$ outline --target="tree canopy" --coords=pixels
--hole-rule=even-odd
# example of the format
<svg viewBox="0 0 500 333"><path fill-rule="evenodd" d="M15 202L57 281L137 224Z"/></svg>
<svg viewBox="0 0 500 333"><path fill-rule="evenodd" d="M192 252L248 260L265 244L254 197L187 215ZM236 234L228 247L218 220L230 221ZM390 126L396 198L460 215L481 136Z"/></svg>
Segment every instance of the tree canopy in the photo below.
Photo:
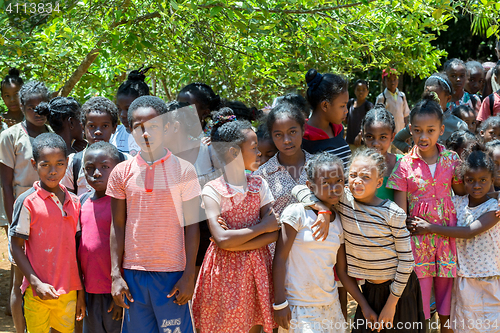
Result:
<svg viewBox="0 0 500 333"><path fill-rule="evenodd" d="M127 72L144 64L154 67L150 84L157 95L171 100L183 85L195 81L205 82L226 97L256 104L269 102L272 97L294 88L304 89L304 74L309 68L345 74L390 66L414 76L424 77L435 71L446 52L433 46L432 42L440 32L447 29L447 22L463 11L477 15L474 23L478 33L494 34L498 32L498 16L489 12L488 8L497 10L500 4L490 0L458 2L442 0L362 0L243 0L239 1L187 0L73 0L62 3L52 0L39 1L33 14L33 6L19 6L21 0L0 0L0 65L5 73L9 67L19 67L26 77L45 81L61 95L72 95L82 100L96 94L112 98ZM49 3L54 10L48 13Z"/></svg>

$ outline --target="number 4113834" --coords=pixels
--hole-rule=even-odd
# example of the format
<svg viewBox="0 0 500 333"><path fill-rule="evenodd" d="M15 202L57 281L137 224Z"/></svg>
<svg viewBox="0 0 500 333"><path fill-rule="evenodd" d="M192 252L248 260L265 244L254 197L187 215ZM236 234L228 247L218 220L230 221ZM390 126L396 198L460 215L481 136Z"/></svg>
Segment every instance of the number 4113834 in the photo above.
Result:
<svg viewBox="0 0 500 333"><path fill-rule="evenodd" d="M53 12L60 12L59 3L56 3L54 7L52 3L34 3L26 2L24 3L9 3L6 8L6 12L9 13L39 14L45 13L50 14Z"/></svg>

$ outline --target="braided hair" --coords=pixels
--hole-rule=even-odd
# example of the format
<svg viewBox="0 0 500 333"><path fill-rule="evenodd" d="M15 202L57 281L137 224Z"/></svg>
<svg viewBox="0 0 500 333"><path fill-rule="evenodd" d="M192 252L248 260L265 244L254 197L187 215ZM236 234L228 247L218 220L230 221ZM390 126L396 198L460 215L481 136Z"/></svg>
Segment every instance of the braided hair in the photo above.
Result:
<svg viewBox="0 0 500 333"><path fill-rule="evenodd" d="M341 76L328 73L323 75L318 73L316 69L310 69L305 76L306 82L308 86L307 95L307 99L314 111L322 101L331 101L348 89L348 81Z"/></svg>
<svg viewBox="0 0 500 333"><path fill-rule="evenodd" d="M38 105L35 109L36 113L42 116L46 116L52 129L57 133L61 133L64 129L65 121L70 117L74 118L75 120L80 121L81 111L81 107L77 100L71 97L56 97L48 102L43 102Z"/></svg>
<svg viewBox="0 0 500 333"><path fill-rule="evenodd" d="M118 89L117 96L123 95L126 96L132 96L136 98L142 96L146 95L150 95L150 90L149 86L145 82L146 74L152 67L145 68L143 66L137 70L131 71L128 76L126 81L121 84Z"/></svg>
<svg viewBox="0 0 500 333"><path fill-rule="evenodd" d="M462 161L459 168L459 174L463 177L465 173L475 169L483 168L488 170L494 179L495 166L493 161L488 151L482 143L476 142L467 148L462 155Z"/></svg>
<svg viewBox="0 0 500 333"><path fill-rule="evenodd" d="M439 99L436 93L432 92L425 92L422 96L422 100L416 104L414 108L410 111L410 122L411 124L416 115L434 115L438 118L441 123L443 122L443 112L439 103Z"/></svg>
<svg viewBox="0 0 500 333"><path fill-rule="evenodd" d="M252 130L251 122L244 120L237 120L232 109L224 107L213 115L213 127L211 133L211 141L216 152L221 158L226 154L228 150L232 147L239 149L239 147L245 140L244 130Z"/></svg>
<svg viewBox="0 0 500 333"><path fill-rule="evenodd" d="M349 168L355 160L360 159L367 159L373 161L377 169L378 175L377 173L378 178L383 177L387 169L387 164L384 156L379 152L375 149L371 148L361 148L357 149L353 155L349 164Z"/></svg>
<svg viewBox="0 0 500 333"><path fill-rule="evenodd" d="M25 105L28 99L34 96L41 96L43 100L48 101L50 100L51 94L50 92L43 82L37 81L29 81L20 88L19 94L20 100L22 105Z"/></svg>
<svg viewBox="0 0 500 333"><path fill-rule="evenodd" d="M368 111L362 121L361 125L361 129L365 130L365 126L371 126L372 124L380 122L386 125L394 132L396 127L395 126L394 116L389 112L386 108L379 104L372 109Z"/></svg>
<svg viewBox="0 0 500 333"><path fill-rule="evenodd" d="M322 153L315 154L312 158L307 161L305 168L308 180L311 182L314 182L319 169L326 165L330 165L335 164L339 166L339 170L343 171L343 163L341 159L337 156L331 153L327 152L320 152Z"/></svg>

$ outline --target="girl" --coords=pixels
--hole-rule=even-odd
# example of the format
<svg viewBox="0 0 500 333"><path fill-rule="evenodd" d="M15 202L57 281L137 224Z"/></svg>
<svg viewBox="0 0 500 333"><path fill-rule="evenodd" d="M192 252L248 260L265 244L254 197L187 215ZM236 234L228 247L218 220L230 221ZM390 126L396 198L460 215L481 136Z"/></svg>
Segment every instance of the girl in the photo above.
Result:
<svg viewBox="0 0 500 333"><path fill-rule="evenodd" d="M467 73L467 81L464 88L469 94L474 95L478 93L483 91L485 80L485 71L481 63L477 61L467 61L466 65Z"/></svg>
<svg viewBox="0 0 500 333"><path fill-rule="evenodd" d="M258 139L258 149L261 153L260 166L264 164L275 155L278 151L268 131L266 122L265 121L259 125L256 132Z"/></svg>
<svg viewBox="0 0 500 333"><path fill-rule="evenodd" d="M304 128L303 149L312 154L324 151L331 152L343 160L345 166L347 166L351 153L350 149L347 143L344 139L344 133L342 122L345 118L347 113L347 103L349 98L348 89L348 83L345 79L338 75L328 73L323 75L319 73L314 69L310 69L306 75L306 81L308 86L307 95L307 99L313 110L310 118Z"/></svg>
<svg viewBox="0 0 500 333"><path fill-rule="evenodd" d="M356 151L351 162L348 179L349 185L345 188L338 207L344 232L347 261L347 272L337 268L337 272L341 278L343 274L360 279L367 279L362 289L363 295L369 306L359 303L353 322L362 323L364 318L369 322L373 322L379 331L388 332L383 329L394 328L398 330L405 328L404 332L424 332L424 317L419 282L413 270L414 261L411 251L410 236L405 223L406 213L393 202L387 199L383 200L376 196L376 191L382 184L386 169L385 158L376 149L364 148ZM311 192L307 189L297 187L293 190L301 202L317 201L316 197L307 197ZM369 325L357 324L351 332L371 332ZM320 209L330 209L319 202Z"/></svg>
<svg viewBox="0 0 500 333"><path fill-rule="evenodd" d="M195 290L193 305L194 320L201 333L210 332L260 332L261 328L266 332L272 332L274 325L271 305L273 300L271 269L272 260L268 245L277 240L279 226L272 209L273 199L266 181L260 177L245 174L245 169L255 171L259 164L260 153L257 148L257 138L249 122L236 120L230 109L224 109L214 115L214 125L211 136L212 145L220 160L226 162L225 173L221 177L207 183L202 192L202 197L214 242L210 244L203 262ZM226 230L218 221L219 216L225 220Z"/></svg>
<svg viewBox="0 0 500 333"><path fill-rule="evenodd" d="M455 238L458 258L458 268L453 290L450 326L455 333L468 332L500 332L498 325L500 318L500 307L499 302L500 292L500 231L499 218L494 215L498 208L498 202L496 198L492 198L488 194L493 183L495 168L492 160L485 149L479 144L475 144L466 151L459 170L464 181L466 192L466 196L456 196L452 198L458 217L457 227L448 227L431 224L419 219L412 222L410 228L414 234L420 234L433 233Z"/></svg>
<svg viewBox="0 0 500 333"><path fill-rule="evenodd" d="M494 140L500 139L500 116L492 116L494 117L490 117L483 122L481 124L479 128L479 135L482 139L484 144Z"/></svg>
<svg viewBox="0 0 500 333"><path fill-rule="evenodd" d="M369 110L373 108L373 104L366 100L369 93L369 89L368 82L364 80L356 80L354 91L356 98L350 99L347 105L348 111L346 120L347 126L346 142L349 144L352 150L360 146L362 137L361 130L361 122Z"/></svg>
<svg viewBox="0 0 500 333"><path fill-rule="evenodd" d="M452 114L452 110L447 106L452 97L453 91L451 82L445 74L441 73L435 73L426 80L424 94L432 93L439 104L443 112L443 122L445 129L439 140L440 142L444 143L453 132L460 130L467 130L467 124L458 117ZM405 142L412 137L408 126L407 126L397 134L394 141L394 145L399 149L405 153L409 151L411 147Z"/></svg>
<svg viewBox="0 0 500 333"><path fill-rule="evenodd" d="M444 146L437 143L439 136L444 133L443 112L438 104L429 93L412 110L410 114L410 128L415 144L409 154L400 159L388 181L387 187L395 190L394 198L396 203L411 217L421 217L432 223L452 226L456 226L456 215L451 199L451 190L460 195L464 193L463 186L454 172L460 161L456 153L445 150ZM416 266L415 270L417 274L421 285L424 310L426 319L430 319L430 299L432 287L434 286L437 308L441 322L442 332L451 332L443 326L449 318L450 312L451 291L453 280L456 274L456 253L454 239L433 234L428 236L413 236L412 241L412 248Z"/></svg>
<svg viewBox="0 0 500 333"><path fill-rule="evenodd" d="M461 60L456 58L449 59L451 60L446 61L443 68L451 82L454 93L448 107L452 110L457 106L466 104L473 109L476 116L480 109L481 105L481 101L476 95L470 94L464 90L467 81L466 74L467 76L467 71L465 63Z"/></svg>
<svg viewBox="0 0 500 333"><path fill-rule="evenodd" d="M281 217L282 226L281 231L281 236L278 241L273 266L273 278L276 298L275 313L275 318L280 327L279 332L345 332L344 318L341 312L333 268L336 263L339 270L345 271L346 261L342 227L338 213L332 209L332 213L328 215L329 231L327 238L321 242L316 241L313 236L313 229L317 216L320 212L306 209L299 202L286 207ZM306 166L307 178L306 184L314 194L325 206L330 207L338 203L340 196L343 192L344 183L343 164L339 158L331 154L324 152L309 159ZM354 279L346 280L345 275L341 275L343 284L367 312L371 312Z"/></svg>
<svg viewBox="0 0 500 333"><path fill-rule="evenodd" d="M18 94L23 84L23 80L19 77L20 72L15 68L11 68L9 71L7 76L1 81L0 86L1 96L7 108L7 112L4 114L2 116L6 125L9 127L20 122L24 119L24 116L21 109L20 99Z"/></svg>
<svg viewBox="0 0 500 333"><path fill-rule="evenodd" d="M494 187L495 191L499 191L500 189L500 140L493 140L495 141L491 141L486 144L486 148L488 151L489 156L491 157L494 163L495 167Z"/></svg>
<svg viewBox="0 0 500 333"><path fill-rule="evenodd" d="M68 152L75 153L84 149L87 143L83 138L83 129L80 117L81 106L73 97L56 97L48 103L40 103L34 111L38 114L46 117L49 123L54 132L63 138L67 145Z"/></svg>
<svg viewBox="0 0 500 333"><path fill-rule="evenodd" d="M383 178L383 182L382 186L378 188L376 194L378 198L385 199L394 200L394 190L386 188L387 181L392 172L396 163L403 155L388 153L395 135L395 125L394 118L391 113L381 106L376 106L375 109L370 110L366 115L361 124L361 129L364 143L365 142L366 147L375 149L384 156L387 168Z"/></svg>
<svg viewBox="0 0 500 333"><path fill-rule="evenodd" d="M450 136L446 142L446 149L456 152L459 157L461 157L463 152L472 144L479 142L477 138L472 132L466 131L461 130L454 133Z"/></svg>
<svg viewBox="0 0 500 333"><path fill-rule="evenodd" d="M35 109L40 103L49 101L50 97L50 93L44 83L36 81L30 81L23 85L19 91L19 96L22 110L25 120L3 131L0 137L0 171L5 211L10 223L12 220L12 216L15 199L21 194L33 186L33 183L40 178L31 164L32 154L32 142L41 133L49 132L50 128L45 125L46 117L35 113ZM25 324L22 309L22 296L20 292L20 287L22 283L22 272L15 266L13 266L14 281L11 296L11 300L10 304L14 322L17 332L24 332Z"/></svg>
<svg viewBox="0 0 500 333"><path fill-rule="evenodd" d="M210 136L211 125L207 118L209 117L211 113L217 111L221 106L221 101L220 96L216 94L211 87L204 83L194 82L182 88L177 97L177 101L187 103L191 105L195 105L202 128L204 131L206 136ZM209 128L205 128L207 124L210 124Z"/></svg>
<svg viewBox="0 0 500 333"><path fill-rule="evenodd" d="M458 118L462 119L463 121L467 123L468 129L471 133L476 133L477 128L477 124L475 115L473 109L472 109L467 105L461 105L453 109L452 114Z"/></svg>
<svg viewBox="0 0 500 333"><path fill-rule="evenodd" d="M128 110L131 103L140 96L150 95L150 91L149 87L145 82L146 72L153 67L144 68L142 67L138 70L134 70L129 73L127 80L120 85L116 97L116 104L118 108L119 116L121 124L117 126L116 131L111 137L109 142L117 147L120 152L129 154L134 157L140 150L140 148L131 134L131 130L128 119Z"/></svg>

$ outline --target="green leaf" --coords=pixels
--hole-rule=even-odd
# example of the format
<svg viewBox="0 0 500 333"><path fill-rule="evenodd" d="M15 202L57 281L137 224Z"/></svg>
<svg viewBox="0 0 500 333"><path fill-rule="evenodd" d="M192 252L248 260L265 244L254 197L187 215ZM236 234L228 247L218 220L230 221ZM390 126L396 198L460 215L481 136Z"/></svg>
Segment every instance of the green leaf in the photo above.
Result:
<svg viewBox="0 0 500 333"><path fill-rule="evenodd" d="M218 15L221 11L224 8L220 6L215 6L217 7L212 7L210 11L210 16L214 17Z"/></svg>
<svg viewBox="0 0 500 333"><path fill-rule="evenodd" d="M493 25L489 27L486 32L486 37L489 38L493 35L498 31L498 25Z"/></svg>
<svg viewBox="0 0 500 333"><path fill-rule="evenodd" d="M170 0L170 4L174 10L178 10L179 8L177 2L174 0Z"/></svg>

